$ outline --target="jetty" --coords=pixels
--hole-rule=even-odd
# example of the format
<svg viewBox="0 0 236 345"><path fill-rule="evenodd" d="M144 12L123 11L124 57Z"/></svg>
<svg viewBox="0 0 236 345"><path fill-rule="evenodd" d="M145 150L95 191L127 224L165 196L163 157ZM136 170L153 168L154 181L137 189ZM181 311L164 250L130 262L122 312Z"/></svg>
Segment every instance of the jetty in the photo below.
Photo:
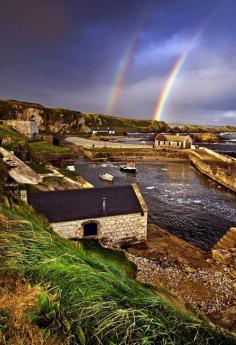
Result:
<svg viewBox="0 0 236 345"><path fill-rule="evenodd" d="M199 149L189 150L189 160L195 167L198 170L220 184L234 192L236 192L236 159L222 154L216 153L216 152L206 148L200 147Z"/></svg>
<svg viewBox="0 0 236 345"><path fill-rule="evenodd" d="M224 236L220 238L218 242L217 242L213 248L214 249L227 249L236 248L236 228L230 228L225 234Z"/></svg>

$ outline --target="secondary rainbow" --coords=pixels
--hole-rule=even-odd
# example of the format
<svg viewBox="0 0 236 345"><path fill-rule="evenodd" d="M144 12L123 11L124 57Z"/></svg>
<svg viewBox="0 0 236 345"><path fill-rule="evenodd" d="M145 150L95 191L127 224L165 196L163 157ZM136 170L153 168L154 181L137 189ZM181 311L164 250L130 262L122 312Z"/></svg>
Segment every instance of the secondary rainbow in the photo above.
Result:
<svg viewBox="0 0 236 345"><path fill-rule="evenodd" d="M177 76L181 69L190 51L193 47L196 40L198 38L202 31L202 29L197 32L197 33L186 47L183 52L174 65L169 74L166 80L164 85L152 116L152 120L155 120L160 121L165 106L169 96L172 88L176 80Z"/></svg>
<svg viewBox="0 0 236 345"><path fill-rule="evenodd" d="M109 95L107 104L106 109L106 113L109 114L113 114L114 112L115 106L121 90L121 87L123 83L129 63L131 57L133 53L133 50L137 39L137 35L136 33L129 42L129 43L118 66L112 85L112 87Z"/></svg>
<svg viewBox="0 0 236 345"><path fill-rule="evenodd" d="M117 103L118 98L120 94L123 82L125 78L128 66L133 55L135 49L136 43L139 37L139 35L143 27L146 22L146 15L144 15L141 19L134 33L131 37L129 41L123 54L119 64L118 65L109 95L106 107L106 113L109 114L114 114L115 107Z"/></svg>

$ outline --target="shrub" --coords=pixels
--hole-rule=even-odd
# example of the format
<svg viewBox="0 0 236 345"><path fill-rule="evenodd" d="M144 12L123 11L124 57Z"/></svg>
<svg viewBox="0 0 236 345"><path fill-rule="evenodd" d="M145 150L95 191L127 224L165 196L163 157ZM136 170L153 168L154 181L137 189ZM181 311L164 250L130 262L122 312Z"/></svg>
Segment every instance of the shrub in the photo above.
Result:
<svg viewBox="0 0 236 345"><path fill-rule="evenodd" d="M0 344L4 344L7 343L8 338L10 335L10 311L6 308L0 308Z"/></svg>
<svg viewBox="0 0 236 345"><path fill-rule="evenodd" d="M51 302L50 299L49 295L45 292L40 294L38 298L37 309L30 313L28 318L32 323L37 325L40 327L47 327L54 323L56 319L59 315L60 306L60 302L58 301L54 303Z"/></svg>

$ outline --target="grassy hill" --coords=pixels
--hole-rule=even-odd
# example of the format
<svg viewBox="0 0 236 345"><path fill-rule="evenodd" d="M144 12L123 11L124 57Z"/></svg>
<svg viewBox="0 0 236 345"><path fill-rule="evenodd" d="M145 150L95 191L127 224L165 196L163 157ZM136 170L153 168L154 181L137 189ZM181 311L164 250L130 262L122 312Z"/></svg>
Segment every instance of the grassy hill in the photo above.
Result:
<svg viewBox="0 0 236 345"><path fill-rule="evenodd" d="M0 125L0 144L2 141L2 139L7 138L9 138L9 143L7 143L4 145L3 145L6 149L11 150L12 150L20 143L25 144L26 142L26 138L24 135L17 132L8 126L6 125Z"/></svg>
<svg viewBox="0 0 236 345"><path fill-rule="evenodd" d="M136 119L128 119L121 117L115 117L107 115L92 113L83 113L79 111L59 108L48 108L36 103L24 102L13 100L0 100L0 120L13 119L21 119L25 120L30 118L33 115L40 124L40 128L52 133L65 134L75 134L87 132L88 134L93 129L98 127L101 129L105 129L108 127L116 131L121 133L129 131L154 132L168 131L169 127L162 121L156 121Z"/></svg>
<svg viewBox="0 0 236 345"><path fill-rule="evenodd" d="M46 338L57 337L63 344L98 345L116 345L120 344L135 345L186 345L190 344L205 345L211 345L235 344L235 339L213 326L201 315L177 300L168 292L162 288L155 290L141 284L130 278L134 273L134 266L128 262L123 254L99 247L95 244L68 241L60 238L51 230L47 222L26 205L15 205L9 206L1 204L0 223L1 234L0 239L0 279L12 277L16 282L19 277L30 284L29 295L38 286L48 294L40 293L38 303L31 307L31 312L28 317L32 324L40 329ZM0 331L5 332L5 339L10 338L7 330L11 328L10 317L5 317L11 310L0 310ZM4 320L8 320L8 324L4 326ZM50 341L46 344L56 344ZM22 341L21 344L29 344Z"/></svg>

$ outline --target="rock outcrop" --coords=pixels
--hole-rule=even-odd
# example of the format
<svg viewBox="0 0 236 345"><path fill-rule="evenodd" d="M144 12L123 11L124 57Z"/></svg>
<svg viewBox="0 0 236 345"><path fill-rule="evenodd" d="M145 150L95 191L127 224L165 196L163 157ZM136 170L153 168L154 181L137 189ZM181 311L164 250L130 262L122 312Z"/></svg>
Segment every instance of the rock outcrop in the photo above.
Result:
<svg viewBox="0 0 236 345"><path fill-rule="evenodd" d="M177 124L175 125L169 125L169 126L172 131L172 132L183 133L215 133L230 132L234 132L236 131L236 127L234 126L209 126L203 125L183 124Z"/></svg>
<svg viewBox="0 0 236 345"><path fill-rule="evenodd" d="M0 100L0 120L25 121L35 120L41 130L64 135L67 134L76 134L79 132L90 133L92 129L104 129L111 128L118 132L138 131L145 132L165 132L170 130L168 125L162 121L141 120L135 119L128 119L92 113L83 113L79 111L57 108L48 108L36 103L23 102L14 100Z"/></svg>
<svg viewBox="0 0 236 345"><path fill-rule="evenodd" d="M8 151L1 147L0 148L0 153L3 157L3 161L7 164L8 168L8 173L10 177L20 184L28 184L37 185L37 184L42 182L42 178L36 173L28 166L14 155L14 154Z"/></svg>
<svg viewBox="0 0 236 345"><path fill-rule="evenodd" d="M221 138L219 134L213 133L199 133L197 134L192 134L192 138L197 142L201 142L212 143L220 142L221 140Z"/></svg>

